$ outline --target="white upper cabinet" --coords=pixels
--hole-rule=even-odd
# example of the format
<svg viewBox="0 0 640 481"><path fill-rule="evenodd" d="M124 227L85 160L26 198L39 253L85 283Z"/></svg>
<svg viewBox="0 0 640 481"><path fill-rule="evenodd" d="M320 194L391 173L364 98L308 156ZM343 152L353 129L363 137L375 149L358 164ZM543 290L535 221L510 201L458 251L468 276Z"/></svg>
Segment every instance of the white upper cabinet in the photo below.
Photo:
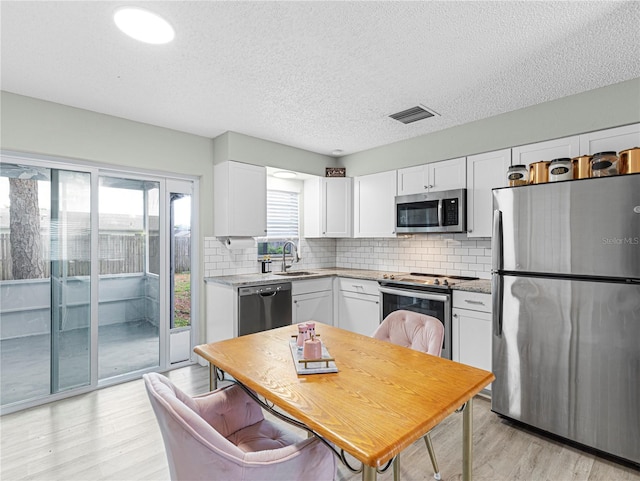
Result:
<svg viewBox="0 0 640 481"><path fill-rule="evenodd" d="M464 157L426 164L418 166L397 170L397 195L407 195L464 188L466 185L466 159Z"/></svg>
<svg viewBox="0 0 640 481"><path fill-rule="evenodd" d="M266 170L265 166L259 166L231 161L227 161L214 165L214 237L260 237L266 235Z"/></svg>
<svg viewBox="0 0 640 481"><path fill-rule="evenodd" d="M530 144L513 148L511 165L523 165L527 166L532 163L540 161L550 161L559 158L571 158L579 156L580 148L580 136L572 136L564 138Z"/></svg>
<svg viewBox="0 0 640 481"><path fill-rule="evenodd" d="M629 125L580 135L580 155L592 155L600 152L609 151L616 151L618 154L620 151L636 147L640 147L640 124Z"/></svg>
<svg viewBox="0 0 640 481"><path fill-rule="evenodd" d="M418 166L400 169L397 170L397 195L407 195L419 193L423 193L428 191L428 175L427 164Z"/></svg>
<svg viewBox="0 0 640 481"><path fill-rule="evenodd" d="M395 237L395 206L396 184L396 171L388 171L354 178L354 237Z"/></svg>
<svg viewBox="0 0 640 481"><path fill-rule="evenodd" d="M428 164L429 169L429 182L428 186L430 191L443 191L464 188L466 187L466 156L459 158Z"/></svg>
<svg viewBox="0 0 640 481"><path fill-rule="evenodd" d="M492 188L507 187L507 173L511 160L511 148L498 151L480 154L467 157L467 219L468 237L492 237Z"/></svg>
<svg viewBox="0 0 640 481"><path fill-rule="evenodd" d="M341 178L329 178L315 177L304 181L304 237L310 238L321 237L340 238L352 236L352 213L353 209L352 196L352 178L347 177Z"/></svg>

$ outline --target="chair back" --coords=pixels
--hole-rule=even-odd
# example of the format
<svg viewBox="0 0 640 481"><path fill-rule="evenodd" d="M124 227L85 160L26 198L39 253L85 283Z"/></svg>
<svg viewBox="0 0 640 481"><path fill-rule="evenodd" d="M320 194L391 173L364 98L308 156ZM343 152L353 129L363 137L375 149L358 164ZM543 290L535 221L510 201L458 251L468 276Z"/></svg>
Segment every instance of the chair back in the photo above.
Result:
<svg viewBox="0 0 640 481"><path fill-rule="evenodd" d="M171 479L176 480L215 479L226 479L224 473L229 474L237 469L242 470L241 461L244 456L243 451L223 436L224 432L233 432L241 423L233 419L226 419L221 433L205 420L201 411L198 400L190 397L175 386L165 377L156 373L150 373L143 376L148 395L160 427L166 450ZM231 386L221 393L221 403L232 405L243 392L235 386ZM257 411L246 414L255 423L263 419L261 410L256 407ZM247 402L247 410L255 404Z"/></svg>
<svg viewBox="0 0 640 481"><path fill-rule="evenodd" d="M436 356L440 356L441 354L444 332L444 326L440 320L434 317L411 311L405 310L398 310L389 314L378 327L372 336L377 339L386 341Z"/></svg>
<svg viewBox="0 0 640 481"><path fill-rule="evenodd" d="M163 437L172 481L190 481L194 480L211 481L261 481L268 479L283 481L332 481L335 477L337 466L333 453L317 438L302 438L285 430L265 419L261 407L237 385L231 385L203 395L191 398L171 383L169 379L157 373L150 373L142 376Z"/></svg>

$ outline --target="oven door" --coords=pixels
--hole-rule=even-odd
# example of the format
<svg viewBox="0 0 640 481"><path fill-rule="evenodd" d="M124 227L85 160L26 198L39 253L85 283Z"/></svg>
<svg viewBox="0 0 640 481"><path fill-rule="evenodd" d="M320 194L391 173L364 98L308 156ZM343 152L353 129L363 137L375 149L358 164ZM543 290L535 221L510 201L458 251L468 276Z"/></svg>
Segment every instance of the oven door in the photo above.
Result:
<svg viewBox="0 0 640 481"><path fill-rule="evenodd" d="M444 336L441 358L451 359L451 297L449 293L442 293L417 290L394 287L380 286L381 304L381 319L383 319L392 312L398 310L407 310L416 312L434 317L440 320L444 326Z"/></svg>

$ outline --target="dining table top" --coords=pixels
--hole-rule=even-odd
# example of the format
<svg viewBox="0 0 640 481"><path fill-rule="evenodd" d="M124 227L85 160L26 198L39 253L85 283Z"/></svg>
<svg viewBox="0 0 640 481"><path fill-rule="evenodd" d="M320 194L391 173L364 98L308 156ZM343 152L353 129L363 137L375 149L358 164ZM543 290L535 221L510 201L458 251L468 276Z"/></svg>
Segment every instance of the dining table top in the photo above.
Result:
<svg viewBox="0 0 640 481"><path fill-rule="evenodd" d="M317 322L316 332L335 361L338 373L297 375L289 342L297 332L296 324L199 346L194 349L196 353L323 437L368 466L380 467L425 434L495 379L490 372Z"/></svg>

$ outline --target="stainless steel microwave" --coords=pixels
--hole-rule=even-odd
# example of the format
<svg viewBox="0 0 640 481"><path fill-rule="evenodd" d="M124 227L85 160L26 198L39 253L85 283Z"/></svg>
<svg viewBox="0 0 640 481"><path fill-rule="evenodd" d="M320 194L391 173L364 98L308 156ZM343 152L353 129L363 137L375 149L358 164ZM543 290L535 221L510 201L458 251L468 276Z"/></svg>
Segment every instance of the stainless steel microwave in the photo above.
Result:
<svg viewBox="0 0 640 481"><path fill-rule="evenodd" d="M466 231L466 189L451 190L402 196L396 196L395 200L396 222L396 233L458 233Z"/></svg>

